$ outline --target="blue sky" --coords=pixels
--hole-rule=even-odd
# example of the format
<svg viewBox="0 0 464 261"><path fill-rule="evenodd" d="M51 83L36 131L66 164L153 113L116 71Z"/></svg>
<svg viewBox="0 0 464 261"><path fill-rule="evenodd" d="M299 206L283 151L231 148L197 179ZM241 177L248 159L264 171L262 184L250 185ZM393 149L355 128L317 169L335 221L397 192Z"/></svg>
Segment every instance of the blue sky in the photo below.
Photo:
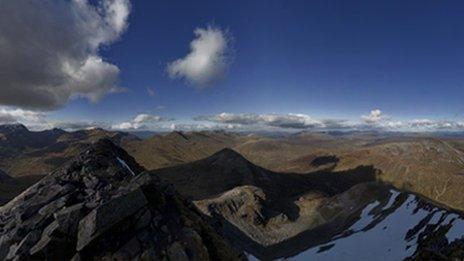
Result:
<svg viewBox="0 0 464 261"><path fill-rule="evenodd" d="M85 98L69 98L50 109L37 108L50 121L108 122L112 125L130 121L140 114L159 116L161 124L195 124L194 117L201 116L208 124L242 124L243 116L252 114L256 116L302 114L318 121L332 119L369 124L367 118L377 108L381 114L375 123L410 122L417 120L428 120L432 122L460 122L464 117L462 99L464 76L464 3L460 1L289 1L136 1L112 0L130 5L130 14L124 21L126 27L118 33L117 39L111 39L101 43L94 51L106 63L116 66L119 70L117 86L125 88L123 92L109 92L93 102ZM222 33L226 40L227 71L217 80L205 87L188 81L185 76L170 77L168 67L173 61L186 57L191 51L189 44L198 37L193 32L198 28L212 28ZM212 117L224 112L235 116L234 120ZM13 108L23 108L22 104L4 104ZM153 91L155 95L148 95L147 88ZM93 1L89 5L98 5L99 1ZM82 91L75 91L81 96ZM46 0L51 3L58 1Z"/></svg>

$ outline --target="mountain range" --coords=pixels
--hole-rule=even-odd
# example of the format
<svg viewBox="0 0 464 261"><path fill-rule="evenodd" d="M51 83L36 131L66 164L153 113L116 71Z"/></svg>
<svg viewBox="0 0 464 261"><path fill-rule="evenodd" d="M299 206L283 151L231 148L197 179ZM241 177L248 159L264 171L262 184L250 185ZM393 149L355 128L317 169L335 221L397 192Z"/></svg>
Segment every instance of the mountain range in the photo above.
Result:
<svg viewBox="0 0 464 261"><path fill-rule="evenodd" d="M147 258L201 260L261 259L266 260L282 258L298 259L337 260L344 256L352 260L368 260L381 255L386 260L409 260L464 258L464 222L462 216L464 201L460 195L464 166L464 140L459 136L365 132L339 133L322 132L316 133L304 132L273 136L267 135L218 131L190 132L174 132L141 138L129 133L96 129L68 132L57 129L35 132L21 125L0 126L0 195L3 205L0 209L0 258L5 259L32 259ZM370 251L349 252L359 241L366 241Z"/></svg>

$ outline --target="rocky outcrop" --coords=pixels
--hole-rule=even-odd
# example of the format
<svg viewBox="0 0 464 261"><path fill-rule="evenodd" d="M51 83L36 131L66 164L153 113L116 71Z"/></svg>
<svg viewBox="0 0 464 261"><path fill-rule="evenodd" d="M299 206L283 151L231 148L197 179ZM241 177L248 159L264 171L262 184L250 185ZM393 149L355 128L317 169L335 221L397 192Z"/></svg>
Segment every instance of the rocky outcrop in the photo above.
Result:
<svg viewBox="0 0 464 261"><path fill-rule="evenodd" d="M202 218L193 205L177 194L172 186L153 175L149 175L123 150L116 146L109 140L104 139L97 142L74 159L46 177L7 204L0 208L0 259L5 260L41 259L56 260L71 260L105 259L126 260L133 259L144 260L231 260L240 258Z"/></svg>

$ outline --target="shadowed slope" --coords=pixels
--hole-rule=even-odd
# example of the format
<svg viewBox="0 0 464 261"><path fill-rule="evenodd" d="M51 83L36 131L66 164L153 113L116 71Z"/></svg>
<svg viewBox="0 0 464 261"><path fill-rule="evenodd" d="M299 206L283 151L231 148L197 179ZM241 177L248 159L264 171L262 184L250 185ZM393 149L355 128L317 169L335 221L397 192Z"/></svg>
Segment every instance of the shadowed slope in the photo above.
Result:
<svg viewBox="0 0 464 261"><path fill-rule="evenodd" d="M181 194L193 198L196 204L205 214L222 223L225 230L230 239L246 249L257 250L256 246L269 247L291 239L308 230L333 222L337 216L349 216L369 201L372 197L366 197L366 201L361 199L354 200L342 195L346 191L360 183L376 181L376 171L371 167L360 167L353 170L339 173L319 172L304 174L276 173L254 165L232 149L224 149L211 156L202 160L169 168L151 171L152 175L156 175L171 182ZM350 195L364 195L365 194L351 192Z"/></svg>

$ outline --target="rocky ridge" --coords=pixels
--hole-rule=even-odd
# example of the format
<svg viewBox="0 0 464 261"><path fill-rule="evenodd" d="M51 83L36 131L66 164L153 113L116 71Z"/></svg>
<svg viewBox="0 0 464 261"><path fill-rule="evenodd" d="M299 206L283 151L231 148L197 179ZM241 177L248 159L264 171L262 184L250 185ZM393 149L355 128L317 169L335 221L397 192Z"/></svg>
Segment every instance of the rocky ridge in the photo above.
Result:
<svg viewBox="0 0 464 261"><path fill-rule="evenodd" d="M62 260L114 259L119 260L137 259L154 260L232 260L241 258L205 221L190 202L179 196L172 186L153 175L149 175L124 151L106 138L95 143L77 157L49 175L0 208L0 259L5 260L43 259Z"/></svg>

